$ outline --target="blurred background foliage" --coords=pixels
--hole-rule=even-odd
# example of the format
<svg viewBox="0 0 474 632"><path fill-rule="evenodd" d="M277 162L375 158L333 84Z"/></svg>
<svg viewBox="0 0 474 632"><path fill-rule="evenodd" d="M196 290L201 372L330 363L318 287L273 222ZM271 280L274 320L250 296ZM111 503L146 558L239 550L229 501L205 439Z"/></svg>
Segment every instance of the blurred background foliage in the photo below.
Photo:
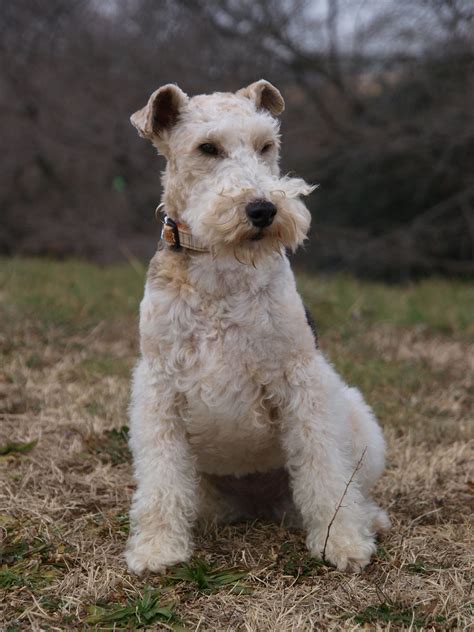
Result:
<svg viewBox="0 0 474 632"><path fill-rule="evenodd" d="M434 274L468 277L474 273L474 4L469 0L63 0L0 0L0 103L3 151L0 166L0 253L64 257L72 255L105 263L133 257L146 258L153 252L159 232L153 213L160 196L159 171L164 165L151 146L140 140L129 123L130 114L143 105L154 88L168 82L178 83L189 94L237 89L263 76L278 86L288 104L283 119L283 168L321 185L308 202L313 216L312 239L295 261L303 269L349 270L363 276L398 281Z"/></svg>

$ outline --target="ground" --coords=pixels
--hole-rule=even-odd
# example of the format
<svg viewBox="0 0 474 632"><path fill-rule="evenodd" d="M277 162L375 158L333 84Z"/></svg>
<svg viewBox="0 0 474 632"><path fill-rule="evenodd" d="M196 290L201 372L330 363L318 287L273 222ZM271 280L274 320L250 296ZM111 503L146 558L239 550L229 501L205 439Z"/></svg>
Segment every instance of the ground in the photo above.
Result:
<svg viewBox="0 0 474 632"><path fill-rule="evenodd" d="M101 268L82 263L13 259L0 261L0 341L2 349L0 372L0 466L2 470L0 600L4 630L149 629L236 631L454 629L467 629L469 624L470 558L469 524L474 488L472 465L472 430L474 390L474 285L437 279L402 287L365 283L346 277L299 277L299 286L318 323L321 346L348 382L359 386L381 420L389 447L387 471L375 492L376 500L388 509L394 526L381 542L372 564L360 575L344 574L308 558L302 534L273 524L257 523L218 528L197 536L197 552L191 563L171 569L164 577L149 575L139 578L128 573L122 555L128 532L128 509L133 486L130 458L126 445L129 374L137 355L137 309L143 285L144 266L133 260L124 266Z"/></svg>

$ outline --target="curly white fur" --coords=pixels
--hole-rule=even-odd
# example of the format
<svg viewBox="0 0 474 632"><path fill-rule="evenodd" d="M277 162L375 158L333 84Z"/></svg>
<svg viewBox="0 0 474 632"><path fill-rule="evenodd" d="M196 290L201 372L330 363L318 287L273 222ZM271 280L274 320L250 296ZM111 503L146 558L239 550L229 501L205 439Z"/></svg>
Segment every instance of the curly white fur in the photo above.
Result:
<svg viewBox="0 0 474 632"><path fill-rule="evenodd" d="M345 385L315 345L284 249L298 247L307 233L310 216L300 197L313 189L302 180L278 176L278 123L274 116L284 107L280 93L264 80L234 94L201 95L190 99L177 86L167 85L154 93L146 107L131 118L141 135L150 138L168 160L164 179L164 201L168 215L188 224L195 236L209 247L209 253L175 252L165 247L152 258L140 312L141 358L135 371L132 390L130 440L137 484L131 512L132 532L125 555L131 571L160 571L172 564L188 559L192 552L192 530L196 519L235 519L243 514L230 494L225 494L212 480L247 479L248 475L284 468L289 474L292 498L283 506L303 519L310 554L321 557L329 524L362 452L366 449L363 462L331 527L325 553L327 559L341 569L362 569L375 551L375 532L389 524L385 513L367 496L384 467L384 442L380 428L358 391ZM256 229L247 220L244 207L254 199L269 199L278 207L274 223L254 240ZM220 149L217 156L203 155L198 146L211 142Z"/></svg>

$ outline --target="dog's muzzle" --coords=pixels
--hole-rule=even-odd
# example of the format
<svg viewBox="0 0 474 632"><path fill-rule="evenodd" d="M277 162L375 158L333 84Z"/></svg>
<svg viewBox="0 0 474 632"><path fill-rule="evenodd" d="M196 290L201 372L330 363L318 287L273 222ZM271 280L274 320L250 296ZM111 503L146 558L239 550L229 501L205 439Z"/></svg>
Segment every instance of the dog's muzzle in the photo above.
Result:
<svg viewBox="0 0 474 632"><path fill-rule="evenodd" d="M276 206L271 202L264 200L256 200L247 204L247 205L245 210L248 218L254 227L259 228L264 228L271 225L276 214L277 210Z"/></svg>

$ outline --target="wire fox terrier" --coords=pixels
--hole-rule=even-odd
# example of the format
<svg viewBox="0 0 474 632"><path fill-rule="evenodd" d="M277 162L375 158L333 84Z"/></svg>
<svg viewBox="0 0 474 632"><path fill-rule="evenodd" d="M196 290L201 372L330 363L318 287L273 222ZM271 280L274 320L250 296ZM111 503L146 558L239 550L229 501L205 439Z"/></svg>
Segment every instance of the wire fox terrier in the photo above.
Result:
<svg viewBox="0 0 474 632"><path fill-rule="evenodd" d="M134 373L130 412L130 440L137 484L131 510L131 534L125 554L130 570L139 573L147 569L157 572L189 558L193 550L192 529L196 520L234 520L252 517L299 519L307 534L307 546L311 555L328 561L341 570L361 570L375 551L375 533L389 525L387 514L372 501L367 493L383 472L385 444L379 425L357 389L346 386L318 349L284 249L295 250L307 234L311 217L301 198L314 190L304 180L279 175L279 124L276 117L285 109L280 91L262 79L236 92L189 97L175 85L165 85L153 93L145 107L130 117L141 136L149 139L168 161L163 175L165 220L160 247L150 263L140 314L141 358Z"/></svg>

